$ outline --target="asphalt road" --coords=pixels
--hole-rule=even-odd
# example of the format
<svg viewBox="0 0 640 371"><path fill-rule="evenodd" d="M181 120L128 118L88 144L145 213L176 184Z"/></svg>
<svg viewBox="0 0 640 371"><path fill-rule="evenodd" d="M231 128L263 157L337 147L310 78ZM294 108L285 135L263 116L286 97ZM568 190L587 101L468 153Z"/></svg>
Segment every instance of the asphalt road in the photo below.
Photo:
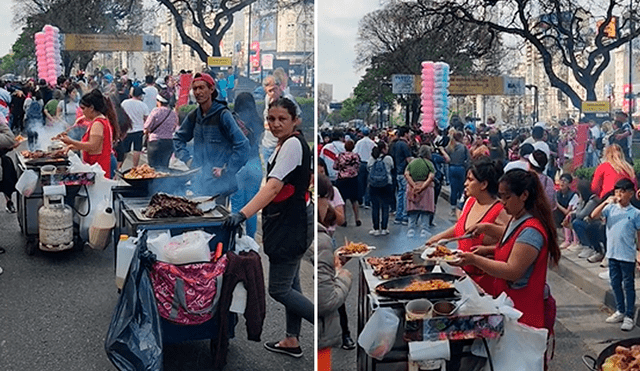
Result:
<svg viewBox="0 0 640 371"><path fill-rule="evenodd" d="M617 340L640 336L640 328L627 333L619 330L619 326L604 323L604 319L612 312L604 306L602 301L587 294L554 272L549 270L548 281L557 303L556 340L555 356L550 363L549 371L561 371L586 369L581 358L586 354L597 358L598 354L611 343L601 343L611 339ZM407 227L390 223L390 236L371 237L368 232L371 228L370 210L365 210L361 207L361 219L363 223L361 227L356 227L349 204L347 210L348 228L338 227L335 236L336 241L343 241L346 236L351 241L361 241L377 247L370 256L384 256L406 252L424 242L418 238L406 239ZM356 350L350 351L334 348L332 355L333 370L343 371L354 370L356 366ZM357 299L358 283L355 279L347 301L349 324L353 339L357 341ZM440 199L437 207L434 234L446 229L455 222L449 215L450 209L448 203ZM356 278L358 273L358 265L356 261L349 261L346 266Z"/></svg>
<svg viewBox="0 0 640 371"><path fill-rule="evenodd" d="M89 250L48 253L39 251L33 256L28 256L24 249L25 240L21 234L15 214L5 212L3 197L0 203L0 245L8 251L0 256L0 265L5 271L0 277L0 371L106 371L115 369L106 356L104 341L118 295L115 284L114 253L112 246L103 251ZM314 370L313 326L303 321L301 339L304 356L298 359L265 351L262 343L247 341L243 317L236 326L236 337L230 341L227 370ZM212 370L208 341L196 341L174 345L166 345L163 350L165 371L190 370ZM284 307L267 296L267 314L262 335L262 342L278 340L284 336ZM313 266L306 260L301 267L301 281L304 293L313 300ZM263 255L265 278L268 271L268 259Z"/></svg>

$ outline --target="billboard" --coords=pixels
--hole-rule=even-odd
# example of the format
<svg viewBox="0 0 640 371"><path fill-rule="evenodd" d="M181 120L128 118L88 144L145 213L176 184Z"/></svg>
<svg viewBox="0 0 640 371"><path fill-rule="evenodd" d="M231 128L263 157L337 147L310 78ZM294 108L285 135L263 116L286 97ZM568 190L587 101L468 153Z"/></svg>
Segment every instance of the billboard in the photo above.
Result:
<svg viewBox="0 0 640 371"><path fill-rule="evenodd" d="M113 51L134 51L157 52L161 51L161 40L159 36L151 35L116 35L94 34L61 34L61 46L62 50L75 51L102 51L106 52Z"/></svg>

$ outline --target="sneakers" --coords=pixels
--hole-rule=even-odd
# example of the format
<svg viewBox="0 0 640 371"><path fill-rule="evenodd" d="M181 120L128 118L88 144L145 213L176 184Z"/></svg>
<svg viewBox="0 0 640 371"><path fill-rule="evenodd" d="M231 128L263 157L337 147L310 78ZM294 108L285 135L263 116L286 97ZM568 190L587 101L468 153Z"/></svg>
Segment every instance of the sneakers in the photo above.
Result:
<svg viewBox="0 0 640 371"><path fill-rule="evenodd" d="M624 331L630 331L633 329L634 325L633 319L629 317L624 317L620 329Z"/></svg>
<svg viewBox="0 0 640 371"><path fill-rule="evenodd" d="M362 224L361 220L356 220L356 226L358 226L358 227L362 225Z"/></svg>
<svg viewBox="0 0 640 371"><path fill-rule="evenodd" d="M431 237L431 235L428 231L423 229L420 234L420 238L426 238Z"/></svg>
<svg viewBox="0 0 640 371"><path fill-rule="evenodd" d="M371 235L375 236L379 236L381 232L382 231L375 229L373 229L368 232Z"/></svg>
<svg viewBox="0 0 640 371"><path fill-rule="evenodd" d="M607 323L615 323L624 322L622 321L629 317L626 317L624 315L624 314L618 311L616 311L616 312L609 316L605 321ZM629 320L631 320L630 317Z"/></svg>
<svg viewBox="0 0 640 371"><path fill-rule="evenodd" d="M608 258L607 260L606 258L602 260L600 264L600 267L605 268L609 267L608 266Z"/></svg>
<svg viewBox="0 0 640 371"><path fill-rule="evenodd" d="M560 250L561 249L564 249L570 246L572 242L566 241L559 245Z"/></svg>
<svg viewBox="0 0 640 371"><path fill-rule="evenodd" d="M393 223L398 225L402 224L402 220L398 219L394 219Z"/></svg>
<svg viewBox="0 0 640 371"><path fill-rule="evenodd" d="M587 261L591 263L596 263L602 261L604 257L604 255L598 252L596 252L596 253L587 258Z"/></svg>
<svg viewBox="0 0 640 371"><path fill-rule="evenodd" d="M413 229L409 229L407 232L407 237L409 238L413 238L415 235L415 231Z"/></svg>
<svg viewBox="0 0 640 371"><path fill-rule="evenodd" d="M599 278L603 279L604 280L610 280L609 271L607 270L598 274Z"/></svg>
<svg viewBox="0 0 640 371"><path fill-rule="evenodd" d="M402 226L403 225L407 226L408 224L408 220L402 220L401 224L402 222Z"/></svg>
<svg viewBox="0 0 640 371"><path fill-rule="evenodd" d="M6 202L6 210L10 213L16 213L16 209L12 201L11 202L10 200Z"/></svg>
<svg viewBox="0 0 640 371"><path fill-rule="evenodd" d="M371 206L367 204L366 203L363 207L365 208L363 209L371 209Z"/></svg>
<svg viewBox="0 0 640 371"><path fill-rule="evenodd" d="M575 252L581 251L585 248L583 246L578 243L572 243L567 249L570 251Z"/></svg>
<svg viewBox="0 0 640 371"><path fill-rule="evenodd" d="M342 340L342 349L348 350L352 350L356 348L356 344L355 343L350 336L351 335L345 334L347 335L343 335Z"/></svg>
<svg viewBox="0 0 640 371"><path fill-rule="evenodd" d="M293 357L298 358L302 357L302 351L300 347L283 347L279 346L279 342L268 342L264 343L264 347L268 350L277 353L285 354Z"/></svg>
<svg viewBox="0 0 640 371"><path fill-rule="evenodd" d="M380 231L380 235L389 235L389 233L390 233L388 229L383 229Z"/></svg>
<svg viewBox="0 0 640 371"><path fill-rule="evenodd" d="M587 258L594 254L594 250L593 250L590 248L585 248L578 254L578 258Z"/></svg>

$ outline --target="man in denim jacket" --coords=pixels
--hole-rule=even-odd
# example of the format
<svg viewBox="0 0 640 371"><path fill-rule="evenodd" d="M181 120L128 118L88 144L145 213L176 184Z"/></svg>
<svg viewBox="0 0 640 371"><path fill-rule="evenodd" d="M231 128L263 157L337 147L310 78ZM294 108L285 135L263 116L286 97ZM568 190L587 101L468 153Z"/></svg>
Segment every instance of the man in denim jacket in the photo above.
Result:
<svg viewBox="0 0 640 371"><path fill-rule="evenodd" d="M231 112L224 103L215 99L217 95L214 79L206 73L197 73L192 83L192 89L199 107L185 118L173 138L176 157L191 167L201 167L201 170L192 181L194 193L205 195L221 195L221 200L237 190L237 186L235 174L247 161L250 150L250 143L237 124ZM187 144L192 138L194 140L193 157L187 148Z"/></svg>

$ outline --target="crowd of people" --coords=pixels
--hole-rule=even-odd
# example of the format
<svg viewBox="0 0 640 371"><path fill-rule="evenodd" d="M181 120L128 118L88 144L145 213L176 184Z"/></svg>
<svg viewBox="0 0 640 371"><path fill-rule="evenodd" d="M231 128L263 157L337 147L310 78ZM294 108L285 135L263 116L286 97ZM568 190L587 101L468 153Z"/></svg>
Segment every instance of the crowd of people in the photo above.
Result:
<svg viewBox="0 0 640 371"><path fill-rule="evenodd" d="M548 319L554 302L546 281L547 266L558 263L563 252L576 252L576 257L609 269L599 276L610 281L616 302L616 312L605 320L609 323L619 323L623 331L632 330L635 299L633 276L637 261L636 247L640 246L636 233L640 228L640 194L632 160L633 129L626 114L617 112L612 122L587 120L581 126L569 120L552 125L540 122L507 138L491 121L486 124L462 123L427 134L404 126L375 130L368 127L320 133L318 154L330 181L337 186L328 195L328 214L346 226L350 220L333 200L351 199L354 206L355 226L371 226L369 233L375 237L402 233L407 238L420 238L428 243L469 234L473 237L458 241L459 265L487 292L496 296L503 292L509 295L523 315L519 321L535 327L553 329L553 320ZM433 217L440 190L449 185L452 227L436 235L433 231ZM345 175L360 180L357 195L351 179L345 196L340 184ZM371 222L359 220L358 205L371 209ZM576 143L578 129L587 133L586 144ZM593 168L593 177L587 178L578 168ZM339 275L333 279L335 291L344 286ZM389 230L389 214L394 214L393 223L402 227ZM336 261L333 268L339 273L343 262ZM333 230L325 226L322 232L331 235Z"/></svg>

